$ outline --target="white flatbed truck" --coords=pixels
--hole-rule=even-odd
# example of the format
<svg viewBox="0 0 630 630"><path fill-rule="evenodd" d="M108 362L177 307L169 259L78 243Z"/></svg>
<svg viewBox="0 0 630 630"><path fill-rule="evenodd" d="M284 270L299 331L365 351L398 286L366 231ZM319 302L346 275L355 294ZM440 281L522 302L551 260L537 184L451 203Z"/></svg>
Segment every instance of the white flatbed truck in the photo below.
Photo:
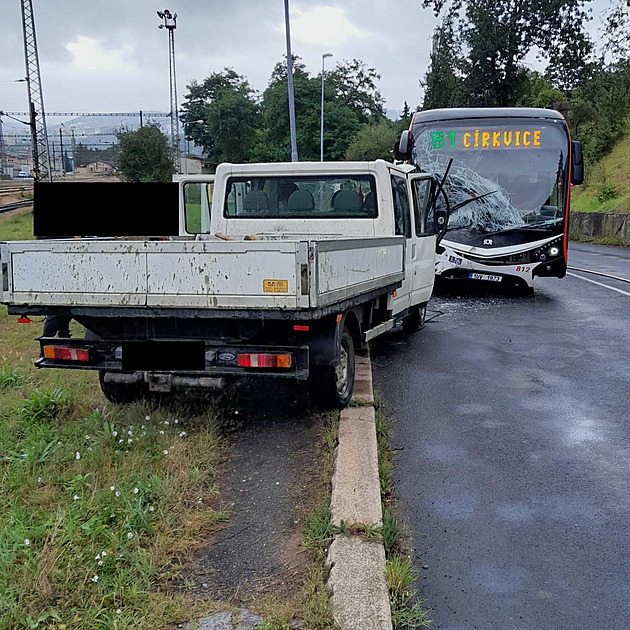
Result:
<svg viewBox="0 0 630 630"><path fill-rule="evenodd" d="M127 402L141 397L148 391L167 392L180 387L221 388L231 377L254 376L308 380L316 404L343 408L353 396L355 348L393 327L400 319L408 332L421 328L433 286L436 237L446 218L434 215L434 180L411 166L374 162L220 165L215 175L178 175L180 235L166 240L106 238L1 242L2 301L13 315L68 315L86 327L86 339L40 338L41 352L37 367L98 370L103 393L113 402Z"/></svg>

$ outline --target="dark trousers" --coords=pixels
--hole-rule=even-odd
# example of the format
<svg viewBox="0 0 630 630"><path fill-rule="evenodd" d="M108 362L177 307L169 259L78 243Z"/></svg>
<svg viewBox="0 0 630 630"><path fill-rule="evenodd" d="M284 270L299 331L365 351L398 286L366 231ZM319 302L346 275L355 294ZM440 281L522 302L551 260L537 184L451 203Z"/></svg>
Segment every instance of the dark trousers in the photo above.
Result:
<svg viewBox="0 0 630 630"><path fill-rule="evenodd" d="M59 337L68 338L70 337L69 325L72 318L71 316L60 315L62 316L47 316L44 324L43 333L43 337L54 337L58 335Z"/></svg>

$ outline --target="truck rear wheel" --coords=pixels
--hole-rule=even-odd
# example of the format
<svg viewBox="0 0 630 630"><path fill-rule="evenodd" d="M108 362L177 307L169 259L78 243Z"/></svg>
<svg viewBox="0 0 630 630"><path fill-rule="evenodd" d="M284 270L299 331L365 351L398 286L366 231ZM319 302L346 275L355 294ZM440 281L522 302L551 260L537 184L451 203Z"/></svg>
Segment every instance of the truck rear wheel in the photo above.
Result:
<svg viewBox="0 0 630 630"><path fill-rule="evenodd" d="M139 401L145 397L146 391L145 386L138 384L129 384L105 382L105 371L99 371L99 381L102 392L107 399L114 404L127 404Z"/></svg>
<svg viewBox="0 0 630 630"><path fill-rule="evenodd" d="M406 333L412 334L423 328L424 328L426 320L426 304L420 305L422 306L412 308L407 316L403 318L402 322L403 330Z"/></svg>
<svg viewBox="0 0 630 630"><path fill-rule="evenodd" d="M335 366L311 366L309 381L309 387L311 402L318 407L337 409L345 408L350 402L353 394L355 371L355 356L353 339L348 329L344 328L340 342L339 363Z"/></svg>

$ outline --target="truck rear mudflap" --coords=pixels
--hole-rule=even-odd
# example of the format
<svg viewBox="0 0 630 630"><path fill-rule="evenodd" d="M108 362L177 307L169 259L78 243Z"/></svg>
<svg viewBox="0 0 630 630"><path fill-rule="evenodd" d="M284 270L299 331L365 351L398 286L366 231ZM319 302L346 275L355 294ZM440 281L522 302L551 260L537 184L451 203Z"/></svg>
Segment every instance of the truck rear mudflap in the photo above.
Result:
<svg viewBox="0 0 630 630"><path fill-rule="evenodd" d="M307 380L309 372L309 350L307 346L294 347L240 345L236 346L200 340L183 341L179 340L134 341L67 339L39 337L41 356L36 362L37 368L55 368L97 370L104 372L110 381L156 383L162 382L166 388L170 382L177 386L194 387L212 387L214 379L231 376L269 376L299 380Z"/></svg>

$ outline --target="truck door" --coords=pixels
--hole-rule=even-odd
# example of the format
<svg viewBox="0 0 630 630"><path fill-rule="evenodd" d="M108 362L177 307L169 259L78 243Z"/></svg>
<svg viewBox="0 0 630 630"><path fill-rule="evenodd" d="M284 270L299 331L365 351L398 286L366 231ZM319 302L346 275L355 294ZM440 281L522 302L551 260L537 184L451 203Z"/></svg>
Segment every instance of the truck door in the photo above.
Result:
<svg viewBox="0 0 630 630"><path fill-rule="evenodd" d="M429 174L414 174L409 176L409 184L411 188L411 196L414 214L414 229L416 256L414 260L414 269L411 293L411 305L426 303L430 298L434 282L435 270L435 256L437 225L435 219L435 211L432 196L432 181Z"/></svg>
<svg viewBox="0 0 630 630"><path fill-rule="evenodd" d="M401 286L397 291L393 304L393 310L394 314L409 308L413 286L414 267L417 255L417 250L415 245L416 239L412 228L412 224L409 192L406 178L402 176L392 175L391 180L394 212L395 234L405 236L407 240L405 251L405 277Z"/></svg>

